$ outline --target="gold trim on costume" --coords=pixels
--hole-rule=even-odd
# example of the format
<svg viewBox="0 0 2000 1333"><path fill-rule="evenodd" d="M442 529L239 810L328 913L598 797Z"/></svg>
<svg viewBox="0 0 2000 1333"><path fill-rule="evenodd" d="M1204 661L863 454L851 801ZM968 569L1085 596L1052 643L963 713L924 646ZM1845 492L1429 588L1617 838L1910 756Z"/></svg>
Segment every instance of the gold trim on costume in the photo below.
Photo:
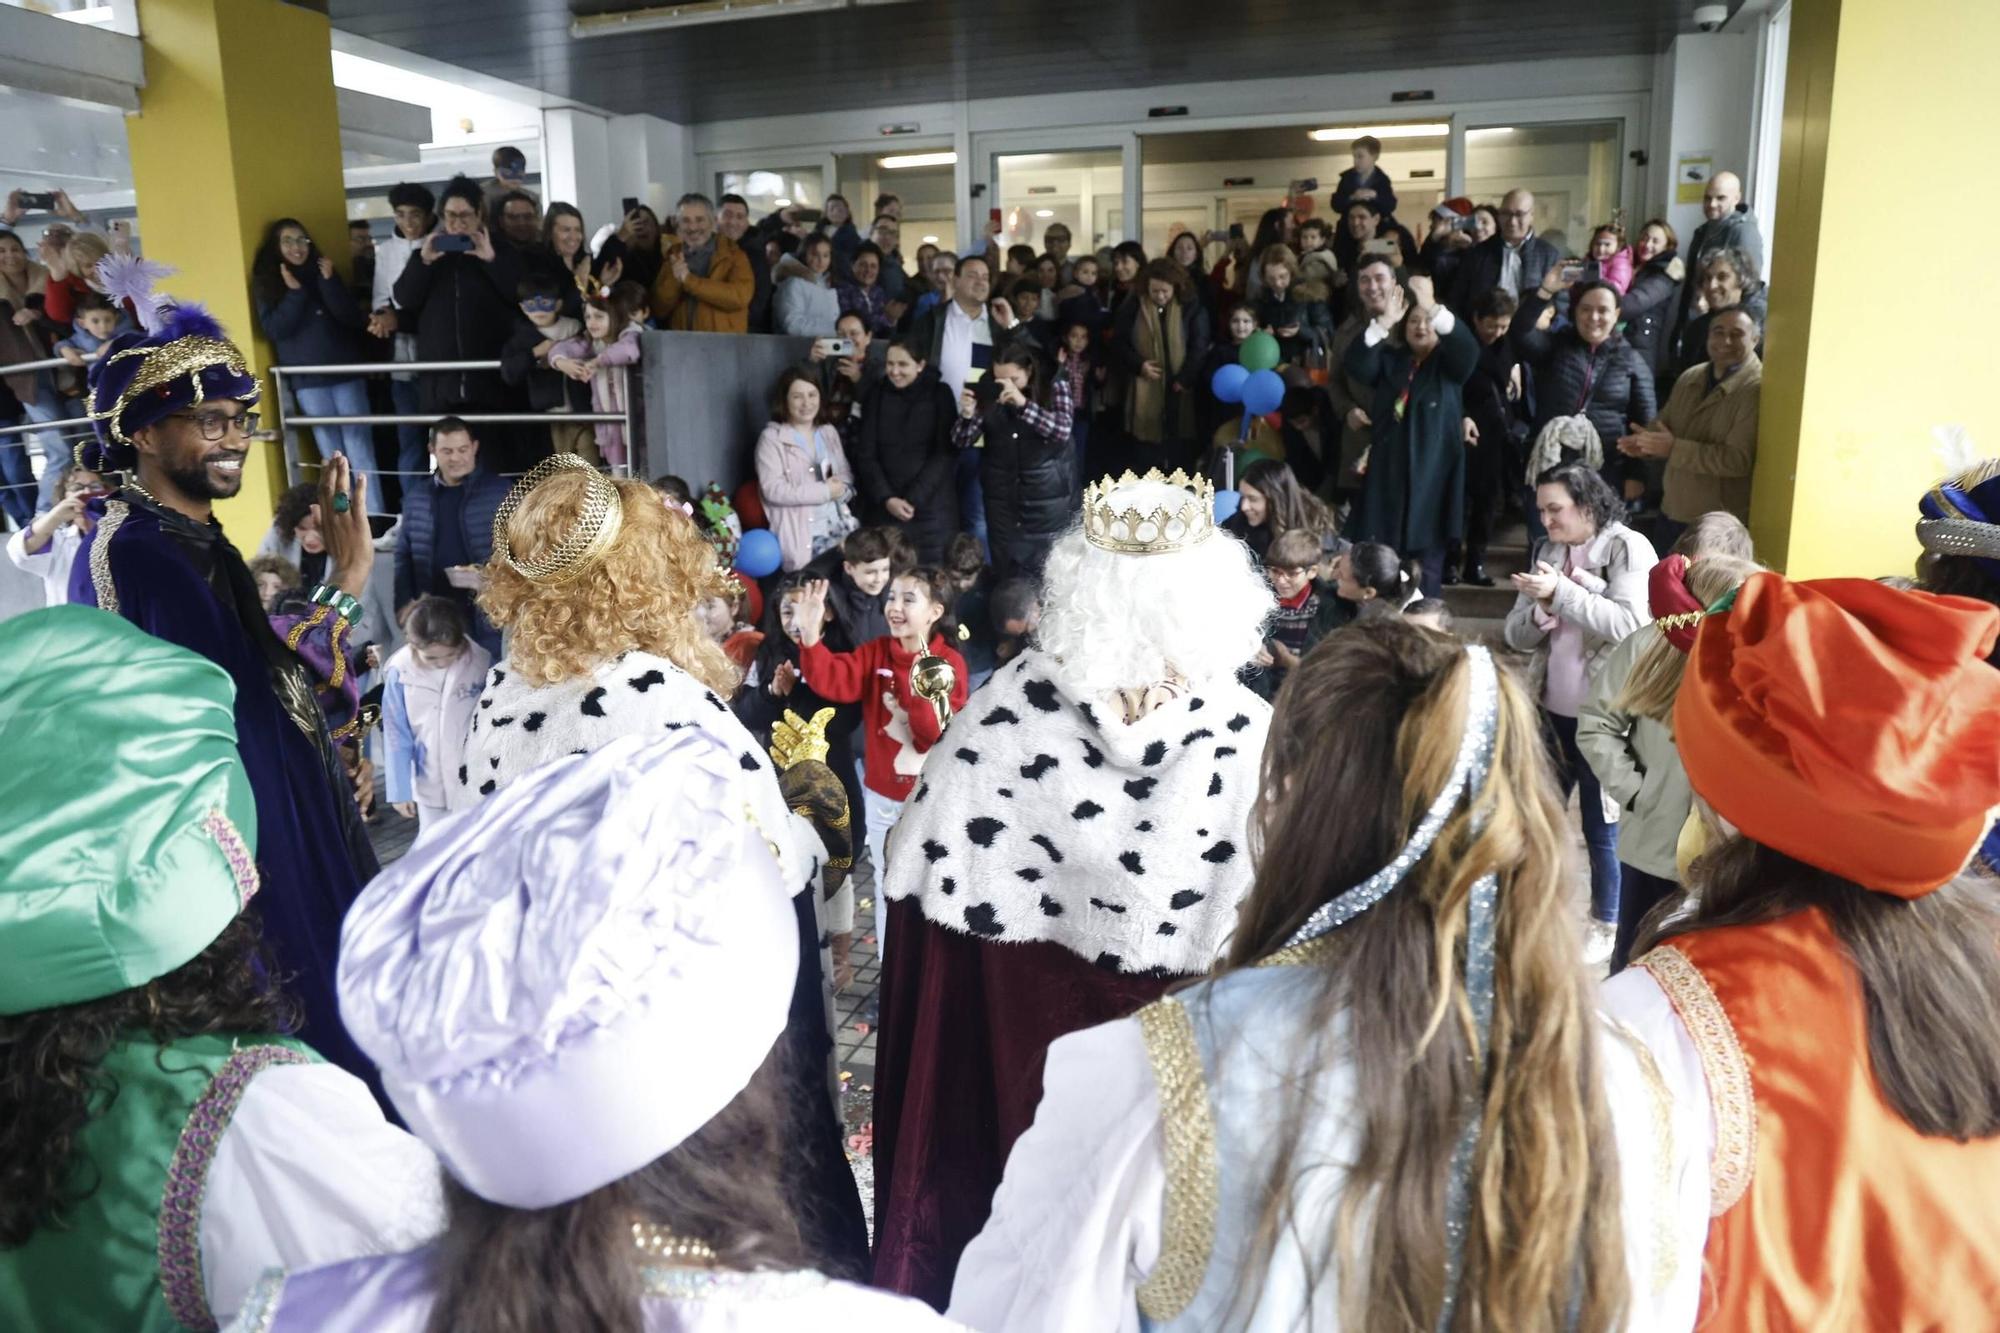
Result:
<svg viewBox="0 0 2000 1333"><path fill-rule="evenodd" d="M1285 947L1257 961L1255 967L1301 966L1317 965L1335 950L1338 932L1330 932L1296 944Z"/></svg>
<svg viewBox="0 0 2000 1333"><path fill-rule="evenodd" d="M1083 498L1083 525L1087 542L1102 549L1123 554L1155 554L1187 549L1214 535L1214 486L1204 476L1191 477L1179 469L1165 475L1153 468L1141 478L1128 470L1116 479L1108 476L1087 486ZM1116 489L1141 482L1163 483L1190 492L1189 499L1171 512L1163 506L1143 515L1134 509L1114 510L1108 500Z"/></svg>
<svg viewBox="0 0 2000 1333"><path fill-rule="evenodd" d="M557 586L572 582L605 556L622 528L622 502L616 485L584 460L572 454L553 454L522 477L505 497L494 517L493 551L522 576L543 586ZM589 475L585 502L573 528L539 560L527 561L516 557L507 527L523 501L539 484L560 472L580 470Z"/></svg>
<svg viewBox="0 0 2000 1333"><path fill-rule="evenodd" d="M1717 1129L1711 1174L1711 1217L1722 1215L1744 1195L1754 1172L1756 1144L1755 1096L1747 1060L1729 1016L1701 971L1682 953L1671 946L1661 946L1635 961L1658 982L1685 1026L1701 1060Z"/></svg>
<svg viewBox="0 0 2000 1333"><path fill-rule="evenodd" d="M230 341L196 334L180 338L161 346L136 346L112 355L110 363L136 356L145 360L130 384L108 408L98 407L96 386L91 387L85 413L94 420L108 421L112 437L121 444L132 444L119 423L132 399L188 375L192 381L194 394L191 407L206 401L199 371L221 365L241 378L250 375L243 353ZM260 395L255 391L234 401L255 402Z"/></svg>
<svg viewBox="0 0 2000 1333"><path fill-rule="evenodd" d="M1677 1273L1677 1234L1673 1209L1675 1145L1672 1118L1672 1100L1666 1080L1654 1055L1638 1032L1624 1021L1602 1014L1610 1031L1632 1051L1650 1094L1657 1158L1651 1214L1655 1253L1651 1290L1656 1297L1664 1293Z"/></svg>
<svg viewBox="0 0 2000 1333"><path fill-rule="evenodd" d="M1137 1015L1158 1089L1166 1168L1162 1240L1158 1260L1136 1294L1139 1308L1150 1320L1166 1321L1186 1311L1202 1286L1213 1249L1218 1199L1218 1185L1215 1134L1201 1057L1187 1009L1171 998L1163 998L1140 1009Z"/></svg>
<svg viewBox="0 0 2000 1333"><path fill-rule="evenodd" d="M119 612L119 602L110 565L110 547L112 539L130 513L130 507L126 502L114 498L108 501L104 517L97 526L89 558L89 568L98 608L115 614Z"/></svg>

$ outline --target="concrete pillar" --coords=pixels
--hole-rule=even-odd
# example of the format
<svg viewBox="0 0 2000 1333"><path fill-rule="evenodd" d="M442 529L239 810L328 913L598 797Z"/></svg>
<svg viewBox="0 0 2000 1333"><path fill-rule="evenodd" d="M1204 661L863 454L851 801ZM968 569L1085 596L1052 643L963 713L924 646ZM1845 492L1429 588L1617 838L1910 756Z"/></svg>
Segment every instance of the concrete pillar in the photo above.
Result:
<svg viewBox="0 0 2000 1333"><path fill-rule="evenodd" d="M274 357L258 331L247 281L253 257L270 222L285 215L301 220L336 264L345 267L348 253L339 125L327 15L276 0L140 0L145 76L138 113L126 119L135 193L142 214L147 256L179 270L163 284L170 294L206 305L247 353L253 371L264 374ZM261 539L285 480L280 447L274 443L251 448L239 497L217 504L217 514L239 546L248 549ZM266 401L273 401L276 387L266 380Z"/></svg>
<svg viewBox="0 0 2000 1333"><path fill-rule="evenodd" d="M572 107L544 110L542 129L542 178L545 203L557 201L572 203L582 214L590 230L619 218L620 191L612 166L608 118Z"/></svg>
<svg viewBox="0 0 2000 1333"><path fill-rule="evenodd" d="M1677 190L1681 159L1687 155L1708 157L1713 171L1733 171L1749 182L1757 86L1757 38L1750 32L1681 35L1675 39L1663 63L1670 76L1669 120L1663 148L1653 166L1655 208L1647 216L1664 216L1684 242L1704 220L1697 188L1690 202L1681 202ZM1635 230L1646 218L1634 217L1628 225Z"/></svg>
<svg viewBox="0 0 2000 1333"><path fill-rule="evenodd" d="M698 180L688 127L650 115L615 116L608 121L610 178L616 191L611 201L614 208L626 196L635 196L665 219L681 195L693 190L714 196L714 182ZM586 215L593 229L601 223L597 216ZM606 215L602 221L617 221L616 212Z"/></svg>
<svg viewBox="0 0 2000 1333"><path fill-rule="evenodd" d="M1993 141L1972 91L1990 87L2000 36L2000 8L1986 0L1796 0L1792 13L1771 300L1752 516L1760 557L1796 577L1907 575L1919 551L1913 535L1917 497L1945 471L1933 432L1959 426L1988 454L2000 450L2000 401L1993 392L1999 361L1984 328L1986 313L2000 304L2000 268L1897 249L1903 219L1985 219L2000 214L2000 176L1989 170Z"/></svg>

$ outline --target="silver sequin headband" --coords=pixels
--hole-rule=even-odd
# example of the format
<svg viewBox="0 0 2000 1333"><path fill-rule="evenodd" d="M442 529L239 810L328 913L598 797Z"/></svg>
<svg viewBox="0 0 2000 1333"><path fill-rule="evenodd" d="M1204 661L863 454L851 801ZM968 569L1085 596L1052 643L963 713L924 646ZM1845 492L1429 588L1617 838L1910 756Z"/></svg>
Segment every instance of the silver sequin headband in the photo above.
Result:
<svg viewBox="0 0 2000 1333"><path fill-rule="evenodd" d="M1287 943L1292 947L1329 933L1381 902L1431 849L1461 799L1471 802L1485 785L1497 740L1498 674L1488 649L1471 645L1472 688L1466 725L1452 773L1408 842L1384 868L1359 885L1342 892L1315 911ZM1469 894L1465 955L1466 986L1476 1029L1475 1061L1483 1063L1489 1043L1494 997L1494 957L1498 877L1489 873L1475 882ZM1469 1217L1472 1173L1482 1120L1476 1093L1461 1108L1461 1129L1455 1145L1448 1184L1445 1219L1447 1245L1444 1299L1437 1328L1443 1333L1451 1324L1458 1290Z"/></svg>

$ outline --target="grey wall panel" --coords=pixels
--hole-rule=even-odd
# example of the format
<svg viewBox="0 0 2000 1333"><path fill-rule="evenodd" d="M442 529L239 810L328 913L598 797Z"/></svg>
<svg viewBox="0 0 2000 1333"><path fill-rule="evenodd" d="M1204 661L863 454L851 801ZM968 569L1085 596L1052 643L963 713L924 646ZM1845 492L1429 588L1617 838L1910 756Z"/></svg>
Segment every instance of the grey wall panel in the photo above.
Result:
<svg viewBox="0 0 2000 1333"><path fill-rule="evenodd" d="M814 343L812 338L647 331L643 336L642 359L648 479L670 473L683 477L697 492L709 481L718 481L728 493L754 474L753 448L769 414L770 395L778 378L787 367L806 361Z"/></svg>

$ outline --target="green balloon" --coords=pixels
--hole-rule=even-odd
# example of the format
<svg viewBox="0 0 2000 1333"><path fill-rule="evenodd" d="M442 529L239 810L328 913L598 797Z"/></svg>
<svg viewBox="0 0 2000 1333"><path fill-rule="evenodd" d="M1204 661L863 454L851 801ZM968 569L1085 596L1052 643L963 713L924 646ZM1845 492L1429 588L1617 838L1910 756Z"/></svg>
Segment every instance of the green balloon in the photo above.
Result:
<svg viewBox="0 0 2000 1333"><path fill-rule="evenodd" d="M1239 350L1239 363L1252 372L1274 369L1279 363L1280 351L1277 341L1271 334L1261 331L1253 334L1244 341Z"/></svg>

